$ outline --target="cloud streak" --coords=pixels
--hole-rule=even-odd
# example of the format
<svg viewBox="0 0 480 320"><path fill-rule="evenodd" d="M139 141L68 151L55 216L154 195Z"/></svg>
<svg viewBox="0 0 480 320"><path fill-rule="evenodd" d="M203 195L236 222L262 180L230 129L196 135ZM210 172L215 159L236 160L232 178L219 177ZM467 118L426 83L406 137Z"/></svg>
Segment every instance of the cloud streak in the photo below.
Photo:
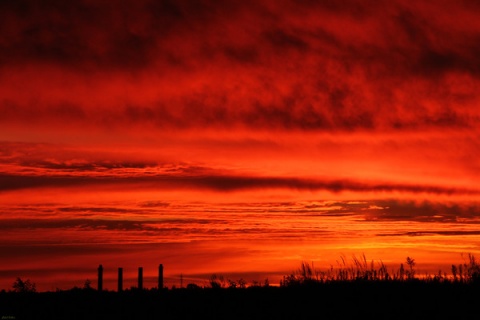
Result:
<svg viewBox="0 0 480 320"><path fill-rule="evenodd" d="M412 200L408 201L390 200L377 200L374 208L366 208L363 210L369 219L380 220L414 220L426 222L432 221L443 222L456 222L471 221L468 223L475 223L476 219L480 216L480 208L477 202L441 202Z"/></svg>
<svg viewBox="0 0 480 320"><path fill-rule="evenodd" d="M119 187L129 187L140 183L145 190L152 189L201 189L223 192L229 192L245 190L270 189L324 190L336 193L347 191L360 192L403 192L415 194L422 193L453 195L455 194L472 195L479 194L479 190L430 185L424 185L372 182L365 182L345 180L322 180L288 177L271 177L236 175L177 176L167 175L120 177L59 176L34 176L0 175L0 191L4 191L35 188L59 188L97 186L115 185Z"/></svg>

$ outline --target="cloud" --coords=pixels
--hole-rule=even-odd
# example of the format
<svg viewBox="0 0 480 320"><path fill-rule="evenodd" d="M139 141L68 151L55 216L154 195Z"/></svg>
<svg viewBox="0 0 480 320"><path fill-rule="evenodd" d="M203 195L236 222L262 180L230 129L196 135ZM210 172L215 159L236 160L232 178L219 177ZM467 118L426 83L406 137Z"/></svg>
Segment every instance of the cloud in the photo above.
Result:
<svg viewBox="0 0 480 320"><path fill-rule="evenodd" d="M374 201L375 207L364 209L365 217L369 220L412 220L422 222L467 223L470 224L477 224L480 216L480 205L476 202L455 202L415 201L383 200ZM415 231L410 233L413 235L434 233L445 232L439 230L421 232ZM456 230L454 231L446 231L446 235L457 233L462 231ZM465 233L469 235L470 231Z"/></svg>
<svg viewBox="0 0 480 320"><path fill-rule="evenodd" d="M177 225L187 226L191 224L198 224L207 225L213 221L199 218L177 218L145 220L113 219L80 219L76 218L66 219L34 219L36 218L26 219L21 219L2 219L2 224L0 228L2 230L10 231L24 229L34 230L43 229L62 229L81 230L100 230L121 231L130 232L128 231L154 232L159 235L164 232L169 233L180 230ZM215 219L215 224L227 224L228 220ZM72 214L83 211L79 208L74 208L74 210L70 210L68 214ZM122 210L115 210L114 213L122 213Z"/></svg>
<svg viewBox="0 0 480 320"><path fill-rule="evenodd" d="M87 219L67 219L63 220L57 219L2 219L2 225L0 228L4 230L31 229L57 229L61 228L76 229L93 229L110 230L131 231L135 230L139 231L151 229L144 225L145 221L117 220Z"/></svg>
<svg viewBox="0 0 480 320"><path fill-rule="evenodd" d="M417 236L429 236L433 235L452 236L476 236L480 235L480 231L421 231L417 232L407 232L402 234L398 234L398 235Z"/></svg>
<svg viewBox="0 0 480 320"><path fill-rule="evenodd" d="M15 260L24 258L30 259L32 258L43 257L76 255L91 254L91 255L113 253L113 254L121 252L125 250L121 245L100 246L97 244L66 244L54 246L48 243L46 244L37 244L33 245L30 243L27 245L16 245L13 241L5 245L0 246L0 251L4 256ZM25 265L21 266L25 268Z"/></svg>
<svg viewBox="0 0 480 320"><path fill-rule="evenodd" d="M34 188L61 188L89 186L102 187L100 186L114 185L120 188L140 184L145 190L152 189L185 189L208 190L219 192L230 192L246 190L271 189L289 189L309 191L324 190L335 193L348 191L357 192L402 192L416 194L423 193L443 195L473 195L478 194L480 190L434 185L408 184L376 182L363 182L351 180L325 180L289 177L270 177L239 175L185 175L181 174L177 175L121 176L30 176L11 175L3 174L0 178L0 191L16 190Z"/></svg>
<svg viewBox="0 0 480 320"><path fill-rule="evenodd" d="M480 27L476 18L477 8L463 2L424 3L414 4L400 0L375 2L351 1L339 5L329 1L320 3L288 1L274 2L236 1L225 3L213 1L126 1L119 5L106 2L68 1L23 1L2 1L0 32L5 35L0 43L0 64L3 70L0 109L3 124L11 126L67 127L71 130L108 130L112 128L125 132L133 127L148 130L197 130L207 128L288 131L382 131L466 129L477 131L480 115L477 111L479 71L477 60L480 50Z"/></svg>

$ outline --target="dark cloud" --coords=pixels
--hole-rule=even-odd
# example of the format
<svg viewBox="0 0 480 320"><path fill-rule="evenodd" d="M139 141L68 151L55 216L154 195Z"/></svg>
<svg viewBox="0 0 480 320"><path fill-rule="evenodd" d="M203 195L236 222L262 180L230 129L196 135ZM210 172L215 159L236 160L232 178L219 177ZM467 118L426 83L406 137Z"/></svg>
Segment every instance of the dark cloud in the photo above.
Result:
<svg viewBox="0 0 480 320"><path fill-rule="evenodd" d="M364 210L369 209L375 202L364 201L359 202L343 202L309 203L305 204L300 207L286 208L282 208L276 209L280 212L290 211L293 212L300 213L307 216L333 216L337 217L357 215L362 215Z"/></svg>
<svg viewBox="0 0 480 320"><path fill-rule="evenodd" d="M453 105L446 104L434 111L430 111L413 101L408 102L417 109L408 110L404 107L392 108L390 113L383 107L377 112L367 105L358 92L346 96L334 88L325 99L325 104L315 106L304 96L310 96L308 92L299 92L299 95L287 93L276 98L277 102L254 101L249 108L235 109L235 105L243 103L235 100L235 96L228 98L215 92L200 96L183 98L180 104L188 106L180 112L172 107L165 107L163 103L158 103L156 107L128 106L113 111L103 110L93 112L87 108L76 110L80 114L86 114L86 118L78 117L66 110L59 112L57 107L48 107L33 113L29 113L30 107L19 106L18 108L12 108L0 102L0 111L4 116L2 120L11 124L28 121L35 126L44 126L58 121L60 126L70 119L71 128L79 128L84 125L90 130L103 130L100 125L112 127L116 130L128 130L123 126L128 125L130 129L136 128L151 129L190 129L213 128L225 130L229 128L254 130L293 131L340 131L347 132L363 130L375 131L451 129L472 130L476 129L480 116L474 111L460 110ZM473 97L457 98L449 96L449 100L468 100L467 106L473 102ZM353 107L355 100L359 101L358 110Z"/></svg>
<svg viewBox="0 0 480 320"><path fill-rule="evenodd" d="M34 188L50 187L65 188L79 186L96 186L115 185L120 188L140 184L145 188L172 189L203 189L224 192L261 189L279 189L316 190L325 190L336 193L345 191L362 192L394 192L442 194L447 195L461 194L472 195L480 193L475 189L466 189L444 186L389 183L365 183L347 180L320 180L299 178L277 177L244 176L228 175L186 175L182 174L174 175L139 176L116 177L112 176L100 177L76 176L30 176L10 175L2 174L0 178L0 191Z"/></svg>
<svg viewBox="0 0 480 320"><path fill-rule="evenodd" d="M120 246L111 245L109 246L100 246L97 244L65 244L54 246L50 244L38 244L33 245L30 243L27 245L17 245L13 243L9 243L8 245L0 245L0 251L2 256L14 259L29 257L34 258L39 257L43 258L53 256L83 255L84 254L104 254L114 252L120 252L125 249Z"/></svg>
<svg viewBox="0 0 480 320"><path fill-rule="evenodd" d="M350 1L340 4L333 1L283 1L279 2L233 1L125 1L118 5L105 1L51 1L2 0L0 15L0 63L6 71L5 81L10 72L19 77L34 104L25 102L19 97L6 96L0 103L3 123L68 124L75 127L91 126L124 128L134 124L160 128L245 127L251 129L282 130L411 130L435 128L477 128L480 115L467 107L477 105L478 95L471 85L467 87L448 78L463 75L475 84L479 80L480 28L473 20L472 6L461 2L424 3L416 4L400 1ZM26 80L32 78L25 68L38 75L40 66L50 66L76 85L90 83L90 94L80 93L60 80L58 85ZM120 93L121 99L104 98L111 79L121 79L120 88L134 86ZM49 99L49 93L54 89L67 92L62 99ZM148 99L144 98L144 91L157 92ZM400 98L398 92L409 92Z"/></svg>
<svg viewBox="0 0 480 320"><path fill-rule="evenodd" d="M148 230L149 228L145 226L143 221L120 220L72 219L61 220L51 219L2 219L1 229L5 230L24 229L47 229L70 228L91 229L114 230L132 231L133 230Z"/></svg>
<svg viewBox="0 0 480 320"><path fill-rule="evenodd" d="M450 236L476 236L480 235L480 230L476 231L418 231L395 234L392 235L395 236L410 236L414 237L421 236L429 236L433 235ZM379 234L380 237L383 234ZM391 234L387 236L392 236Z"/></svg>
<svg viewBox="0 0 480 320"><path fill-rule="evenodd" d="M40 143L12 142L0 141L0 163L22 167L23 170L34 169L43 169L61 172L82 172L107 171L129 169L135 170L140 169L146 169L160 166L156 162L145 160L117 160L107 150L105 153L89 152L82 150L75 150L70 146L54 144Z"/></svg>
<svg viewBox="0 0 480 320"><path fill-rule="evenodd" d="M457 222L464 221L464 223L478 223L477 219L480 217L480 207L478 203L456 203L425 201L421 202L411 201L400 201L396 200L382 201L375 201L375 209L364 209L365 214L368 219L383 220L413 220L421 222Z"/></svg>
<svg viewBox="0 0 480 320"><path fill-rule="evenodd" d="M213 223L227 225L230 221L215 219L178 218L176 219L133 220L109 219L20 219L2 219L1 222L0 230L11 231L23 229L35 230L40 229L55 229L88 230L102 230L154 232L159 234L163 232L169 233L180 230L174 225L180 225L184 226L194 224L198 224L207 225ZM69 213L78 212L83 212L76 207L76 211L69 211ZM123 210L117 210L115 214L121 214ZM192 232L196 229L193 227Z"/></svg>
<svg viewBox="0 0 480 320"><path fill-rule="evenodd" d="M288 33L284 30L279 29L277 30L272 30L265 33L265 39L276 49L281 49L284 53L284 51L292 49L301 51L305 51L309 49L309 44L305 40L298 36L294 34Z"/></svg>
<svg viewBox="0 0 480 320"><path fill-rule="evenodd" d="M95 67L108 68L148 68L154 59L167 59L176 56L176 48L169 46L168 39L184 36L190 37L202 34L201 28L207 24L210 28L219 16L231 13L230 9L235 4L205 1L125 1L113 4L107 1L99 1L95 2L78 0L67 2L56 0L38 2L29 0L11 1L2 1L2 23L0 29L5 36L3 44L3 63L35 60L64 65L75 68L89 68Z"/></svg>
<svg viewBox="0 0 480 320"><path fill-rule="evenodd" d="M238 176L214 176L184 177L180 178L176 183L201 187L221 191L231 191L247 189L289 188L303 190L327 190L333 192L351 191L366 192L370 191L377 192L389 192L396 191L416 193L451 194L460 193L478 193L474 190L465 190L453 188L437 186L432 186L392 184L373 183L371 184L354 181L344 180L328 180L324 181L320 180L296 178L272 177Z"/></svg>
<svg viewBox="0 0 480 320"><path fill-rule="evenodd" d="M123 214L124 213L137 213L142 212L142 211L131 209L125 209L118 207L98 207L78 206L72 206L68 207L59 207L54 210L61 212L77 213L81 212L102 213L107 213L111 212Z"/></svg>
<svg viewBox="0 0 480 320"><path fill-rule="evenodd" d="M1 15L4 22L0 26L2 32L9 41L4 42L2 48L4 53L0 61L6 63L28 61L32 59L39 61L70 66L87 66L101 65L106 68L113 66L124 65L135 67L142 66L145 62L150 41L148 36L129 28L128 18L135 10L129 12L129 6L110 4L104 1L94 3L86 1L74 1L67 3L60 1L8 1L2 1L3 10Z"/></svg>
<svg viewBox="0 0 480 320"><path fill-rule="evenodd" d="M140 207L149 208L162 208L169 207L170 205L170 203L162 201L149 201L145 202L142 202L140 205Z"/></svg>
<svg viewBox="0 0 480 320"><path fill-rule="evenodd" d="M109 161L93 163L68 163L62 162L40 161L26 161L18 163L22 166L57 170L67 171L71 170L76 172L100 170L104 169L108 170L115 169L140 169L152 167L157 165L153 163L117 162L113 162Z"/></svg>

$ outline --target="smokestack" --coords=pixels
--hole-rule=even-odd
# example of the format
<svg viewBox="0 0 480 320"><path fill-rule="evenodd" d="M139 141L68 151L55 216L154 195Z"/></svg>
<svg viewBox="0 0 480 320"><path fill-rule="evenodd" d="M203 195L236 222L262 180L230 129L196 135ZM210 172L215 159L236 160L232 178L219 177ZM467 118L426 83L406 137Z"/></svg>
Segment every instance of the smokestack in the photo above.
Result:
<svg viewBox="0 0 480 320"><path fill-rule="evenodd" d="M163 281L163 264L161 264L159 265L158 278L158 288L159 290L163 289L164 286Z"/></svg>
<svg viewBox="0 0 480 320"><path fill-rule="evenodd" d="M100 264L98 268L98 291L102 291L103 289L103 266Z"/></svg>
<svg viewBox="0 0 480 320"><path fill-rule="evenodd" d="M124 291L123 290L123 268L118 268L118 292Z"/></svg>
<svg viewBox="0 0 480 320"><path fill-rule="evenodd" d="M143 267L139 267L138 270L138 289L141 290L143 289Z"/></svg>

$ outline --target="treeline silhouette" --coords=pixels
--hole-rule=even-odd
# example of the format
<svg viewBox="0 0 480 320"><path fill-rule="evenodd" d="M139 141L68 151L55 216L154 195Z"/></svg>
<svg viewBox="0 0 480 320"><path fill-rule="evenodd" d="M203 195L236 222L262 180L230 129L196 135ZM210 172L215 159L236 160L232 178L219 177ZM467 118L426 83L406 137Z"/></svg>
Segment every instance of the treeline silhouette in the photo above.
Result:
<svg viewBox="0 0 480 320"><path fill-rule="evenodd" d="M346 319L367 317L377 319L470 319L478 314L478 304L480 300L480 265L470 253L464 263L452 266L449 273L442 272L432 275L417 275L415 259L409 258L395 270L389 269L382 263L368 262L364 255L360 258L353 257L350 264L342 257L337 267L322 271L315 269L311 263L302 262L299 268L282 279L279 286L271 286L268 281L247 284L244 280L233 281L213 274L206 286L189 283L183 288L130 288L119 292L93 289L87 280L83 287L53 292L35 292L35 285L29 280L14 283L13 290L0 292L0 317L7 319L308 319ZM23 283L24 288L18 285Z"/></svg>

